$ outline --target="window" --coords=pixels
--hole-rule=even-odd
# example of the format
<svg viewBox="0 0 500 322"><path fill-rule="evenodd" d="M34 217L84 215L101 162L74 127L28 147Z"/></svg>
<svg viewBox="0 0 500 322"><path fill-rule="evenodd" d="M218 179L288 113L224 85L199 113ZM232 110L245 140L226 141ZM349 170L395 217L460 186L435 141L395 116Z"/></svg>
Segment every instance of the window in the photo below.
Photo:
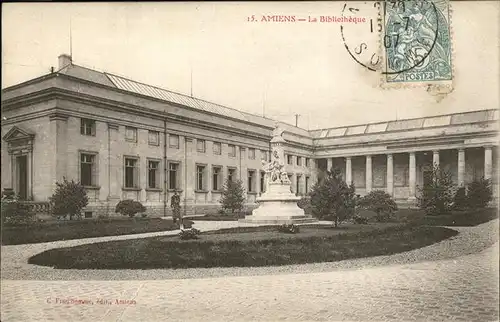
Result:
<svg viewBox="0 0 500 322"><path fill-rule="evenodd" d="M177 190L179 187L179 174L178 176L179 170L179 163L169 163L169 189L173 190Z"/></svg>
<svg viewBox="0 0 500 322"><path fill-rule="evenodd" d="M228 179L231 183L232 182L236 179L235 178L236 169L232 168L228 168Z"/></svg>
<svg viewBox="0 0 500 322"><path fill-rule="evenodd" d="M228 145L229 150L228 155L230 157L236 157L236 146L232 145Z"/></svg>
<svg viewBox="0 0 500 322"><path fill-rule="evenodd" d="M179 147L179 137L178 135L170 134L169 137L169 147L176 148L178 149Z"/></svg>
<svg viewBox="0 0 500 322"><path fill-rule="evenodd" d="M221 155L221 143L219 142L213 142L213 153L217 155Z"/></svg>
<svg viewBox="0 0 500 322"><path fill-rule="evenodd" d="M138 159L134 158L125 158L125 187L128 188L138 188Z"/></svg>
<svg viewBox="0 0 500 322"><path fill-rule="evenodd" d="M249 159L255 159L255 150L254 148L250 148L248 149L249 153Z"/></svg>
<svg viewBox="0 0 500 322"><path fill-rule="evenodd" d="M158 146L159 144L159 132L155 131L149 131L148 134L148 141L149 145L153 145Z"/></svg>
<svg viewBox="0 0 500 322"><path fill-rule="evenodd" d="M96 134L96 123L94 120L86 119L81 119L81 134L84 135L91 136L95 136Z"/></svg>
<svg viewBox="0 0 500 322"><path fill-rule="evenodd" d="M261 192L265 192L266 188L265 190L265 172L261 171L260 174L260 190Z"/></svg>
<svg viewBox="0 0 500 322"><path fill-rule="evenodd" d="M126 141L133 142L137 142L137 128L130 127L126 127L125 130L125 135Z"/></svg>
<svg viewBox="0 0 500 322"><path fill-rule="evenodd" d="M254 192L255 190L254 186L255 182L255 171L253 170L249 170L248 173L248 192Z"/></svg>
<svg viewBox="0 0 500 322"><path fill-rule="evenodd" d="M205 143L206 143L205 140L203 140L197 139L197 151L199 152L203 152L203 154L206 150Z"/></svg>
<svg viewBox="0 0 500 322"><path fill-rule="evenodd" d="M157 161L148 160L148 188L157 189L161 188L160 187L160 163L161 162Z"/></svg>
<svg viewBox="0 0 500 322"><path fill-rule="evenodd" d="M302 164L302 157L297 156L296 158L296 162L297 166L301 166Z"/></svg>
<svg viewBox="0 0 500 322"><path fill-rule="evenodd" d="M196 190L203 191L201 190L205 190L205 166L199 165L197 165L196 168L196 179L197 177L196 186Z"/></svg>
<svg viewBox="0 0 500 322"><path fill-rule="evenodd" d="M267 151L261 150L261 160L267 161L268 160L267 155Z"/></svg>
<svg viewBox="0 0 500 322"><path fill-rule="evenodd" d="M85 211L84 214L84 218L92 218L93 216L93 212L91 211Z"/></svg>
<svg viewBox="0 0 500 322"><path fill-rule="evenodd" d="M287 163L290 165L292 165L292 156L291 155L287 155Z"/></svg>
<svg viewBox="0 0 500 322"><path fill-rule="evenodd" d="M220 167L213 167L212 172L212 190L217 191L221 190L222 182L222 168Z"/></svg>
<svg viewBox="0 0 500 322"><path fill-rule="evenodd" d="M296 195L300 195L301 194L300 187L301 176L297 175L296 178L296 190L295 188Z"/></svg>
<svg viewBox="0 0 500 322"><path fill-rule="evenodd" d="M80 181L83 186L97 186L97 175L96 158L96 154L85 153L81 153L80 158Z"/></svg>
<svg viewBox="0 0 500 322"><path fill-rule="evenodd" d="M308 177L306 177L305 180L305 192L306 194L309 193L309 182L310 178Z"/></svg>
<svg viewBox="0 0 500 322"><path fill-rule="evenodd" d="M310 166L310 159L309 158L305 158L305 166L308 167Z"/></svg>

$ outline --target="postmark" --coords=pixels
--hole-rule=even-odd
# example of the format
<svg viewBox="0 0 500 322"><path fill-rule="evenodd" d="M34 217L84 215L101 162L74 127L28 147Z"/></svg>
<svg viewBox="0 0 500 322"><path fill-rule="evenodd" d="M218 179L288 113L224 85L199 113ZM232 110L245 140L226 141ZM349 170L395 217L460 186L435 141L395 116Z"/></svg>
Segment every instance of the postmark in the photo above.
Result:
<svg viewBox="0 0 500 322"><path fill-rule="evenodd" d="M381 38L383 62L382 75L382 86L387 87L399 87L425 85L451 87L453 78L451 37L450 24L450 10L448 0L412 0L408 1L396 0L383 3L383 31Z"/></svg>

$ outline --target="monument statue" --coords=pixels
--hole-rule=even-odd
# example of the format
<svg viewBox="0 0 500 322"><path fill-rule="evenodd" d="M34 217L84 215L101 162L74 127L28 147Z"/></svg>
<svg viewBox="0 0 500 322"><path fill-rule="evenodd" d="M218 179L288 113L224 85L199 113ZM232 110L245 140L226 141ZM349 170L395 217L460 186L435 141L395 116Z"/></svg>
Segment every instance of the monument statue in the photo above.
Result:
<svg viewBox="0 0 500 322"><path fill-rule="evenodd" d="M298 207L297 202L302 198L291 193L291 185L284 161L285 160L284 145L286 141L283 137L284 130L280 128L280 126L277 122L272 132L271 145L271 160L268 162L262 160L262 168L265 172L266 190L261 196L256 199L259 204L258 208L253 210L252 214L239 221L251 223L279 224L290 223L299 223L312 222L317 221L311 217L304 214L304 210Z"/></svg>

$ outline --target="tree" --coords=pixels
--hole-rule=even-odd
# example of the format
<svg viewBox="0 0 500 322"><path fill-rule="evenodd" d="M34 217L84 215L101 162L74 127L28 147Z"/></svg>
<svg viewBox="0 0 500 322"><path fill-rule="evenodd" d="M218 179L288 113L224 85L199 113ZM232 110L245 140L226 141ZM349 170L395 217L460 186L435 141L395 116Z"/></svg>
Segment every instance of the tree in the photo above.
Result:
<svg viewBox="0 0 500 322"><path fill-rule="evenodd" d="M123 215L128 216L131 218L135 216L138 213L143 213L147 210L146 209L139 201L135 201L130 199L125 199L127 200L122 200L117 204L115 209L115 213L119 213Z"/></svg>
<svg viewBox="0 0 500 322"><path fill-rule="evenodd" d="M327 171L326 176L312 187L310 194L312 211L313 215L320 219L333 220L335 223L335 227L338 227L339 223L353 216L355 212L357 198L355 194L355 190L354 185L348 186L346 182L342 180L340 169L335 169L331 171Z"/></svg>
<svg viewBox="0 0 500 322"><path fill-rule="evenodd" d="M467 208L468 208L468 202L466 194L466 190L465 187L462 187L458 188L454 196L453 208L457 210L463 210Z"/></svg>
<svg viewBox="0 0 500 322"><path fill-rule="evenodd" d="M69 181L65 178L63 178L63 182L56 182L56 189L53 195L48 199L52 205L52 212L54 216L65 218L68 214L71 220L73 216L81 217L81 212L88 204L88 197L85 188L78 182L72 181L74 180Z"/></svg>
<svg viewBox="0 0 500 322"><path fill-rule="evenodd" d="M388 220L393 213L398 209L396 204L392 197L384 191L380 190L374 190L359 200L359 206L365 209L370 210L376 213L376 217L375 217L377 221L384 221Z"/></svg>
<svg viewBox="0 0 500 322"><path fill-rule="evenodd" d="M230 210L233 214L236 210L240 211L242 210L245 202L244 191L243 185L241 180L234 181L227 179L224 184L222 194L220 201L223 210Z"/></svg>
<svg viewBox="0 0 500 322"><path fill-rule="evenodd" d="M492 199L492 193L491 180L482 178L472 182L468 184L467 200L468 206L474 209L485 208Z"/></svg>
<svg viewBox="0 0 500 322"><path fill-rule="evenodd" d="M455 192L454 194L455 189L451 177L451 173L443 170L437 165L435 165L432 171L432 177L430 181L421 188L419 188L419 195L417 198L419 208L423 209L429 215L434 215L445 214L451 211L453 204Z"/></svg>

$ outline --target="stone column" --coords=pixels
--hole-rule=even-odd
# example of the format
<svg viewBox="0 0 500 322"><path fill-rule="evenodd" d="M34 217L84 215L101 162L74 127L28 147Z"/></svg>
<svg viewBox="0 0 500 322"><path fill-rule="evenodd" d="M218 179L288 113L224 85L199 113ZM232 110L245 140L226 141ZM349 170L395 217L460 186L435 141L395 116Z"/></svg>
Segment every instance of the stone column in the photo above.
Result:
<svg viewBox="0 0 500 322"><path fill-rule="evenodd" d="M394 173L393 158L393 154L387 154L387 170L386 174L387 176L386 180L387 192L389 195L393 196Z"/></svg>
<svg viewBox="0 0 500 322"><path fill-rule="evenodd" d="M108 201L113 200L117 202L121 197L121 191L123 184L123 178L121 169L123 169L123 161L122 156L119 152L119 147L120 143L119 136L119 125L112 123L108 123L108 179Z"/></svg>
<svg viewBox="0 0 500 322"><path fill-rule="evenodd" d="M492 147L490 146L488 146L483 149L485 149L484 162L484 178L487 179L491 179L492 177L492 166L493 160L492 151Z"/></svg>
<svg viewBox="0 0 500 322"><path fill-rule="evenodd" d="M458 152L458 185L460 186L464 186L465 180L464 182L465 172L465 150L463 149L459 149Z"/></svg>
<svg viewBox="0 0 500 322"><path fill-rule="evenodd" d="M409 200L415 200L416 198L416 156L415 152L410 152L409 155Z"/></svg>
<svg viewBox="0 0 500 322"><path fill-rule="evenodd" d="M350 185L352 184L352 161L351 157L346 157L346 182L349 186Z"/></svg>
<svg viewBox="0 0 500 322"><path fill-rule="evenodd" d="M333 160L330 156L328 159L327 157L327 171L331 171L333 166Z"/></svg>
<svg viewBox="0 0 500 322"><path fill-rule="evenodd" d="M440 163L440 159L439 150L434 150L433 153L433 166L439 166Z"/></svg>
<svg viewBox="0 0 500 322"><path fill-rule="evenodd" d="M372 157L371 155L367 155L366 158L366 182L365 186L366 188L366 192L369 193L371 191L372 187Z"/></svg>
<svg viewBox="0 0 500 322"><path fill-rule="evenodd" d="M184 137L184 178L183 182L184 184L184 215L189 215L194 214L195 186L196 184L196 169L194 156L195 143L193 139L194 138Z"/></svg>

